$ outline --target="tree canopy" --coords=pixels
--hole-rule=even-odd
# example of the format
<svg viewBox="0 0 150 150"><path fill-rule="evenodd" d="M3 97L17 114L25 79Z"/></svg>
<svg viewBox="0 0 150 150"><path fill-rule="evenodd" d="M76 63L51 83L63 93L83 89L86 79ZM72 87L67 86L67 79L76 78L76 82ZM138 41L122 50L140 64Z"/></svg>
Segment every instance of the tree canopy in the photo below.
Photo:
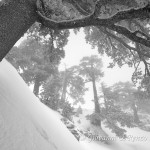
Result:
<svg viewBox="0 0 150 150"><path fill-rule="evenodd" d="M100 53L105 53L113 59L113 63L109 66L113 67L116 63L120 66L127 64L131 66L135 67L135 71L133 75L133 79L136 83L136 79L143 79L142 75L148 76L150 75L149 68L149 62L150 54L149 50L150 46L149 29L150 25L149 22L150 14L149 16L150 9L150 5L149 0L128 0L124 1L120 0L65 0L25 0L2 0L0 3L0 20L1 24L0 29L0 36L2 37L0 40L1 49L0 58L2 60L18 39L32 26L32 33L41 33L41 28L48 35L57 39L57 36L52 35L61 35L61 33L65 33L66 37L64 40L68 37L68 29L77 29L76 32L80 27L84 27L86 35L87 42L91 43L93 47L96 46L98 47ZM143 73L139 68L141 61L145 67L145 72Z"/></svg>

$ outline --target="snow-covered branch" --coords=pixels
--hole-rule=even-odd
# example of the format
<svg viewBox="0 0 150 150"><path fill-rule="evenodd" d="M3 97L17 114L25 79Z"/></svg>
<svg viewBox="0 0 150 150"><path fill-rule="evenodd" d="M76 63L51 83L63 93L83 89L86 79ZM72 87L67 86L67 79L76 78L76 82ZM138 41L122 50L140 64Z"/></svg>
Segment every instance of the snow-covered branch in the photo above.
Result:
<svg viewBox="0 0 150 150"><path fill-rule="evenodd" d="M98 1L95 6L95 8L94 12L87 16L79 19L67 20L62 21L58 22L46 17L46 16L43 15L39 8L42 8L38 5L37 6L37 11L39 16L39 20L43 25L47 27L55 30L70 29L82 27L91 26L98 26L105 27L109 29L117 32L125 36L131 40L135 42L139 43L148 47L150 47L150 43L149 38L137 35L137 32L139 33L139 31L133 32L124 27L116 25L114 24L123 20L134 19L149 19L150 17L149 13L150 11L150 6L148 3L145 7L137 9L132 9L116 13L116 14L108 18L104 19L98 18L97 15L98 9L100 5L99 1ZM38 0L36 1L41 1L39 0ZM40 3L36 3L38 4Z"/></svg>

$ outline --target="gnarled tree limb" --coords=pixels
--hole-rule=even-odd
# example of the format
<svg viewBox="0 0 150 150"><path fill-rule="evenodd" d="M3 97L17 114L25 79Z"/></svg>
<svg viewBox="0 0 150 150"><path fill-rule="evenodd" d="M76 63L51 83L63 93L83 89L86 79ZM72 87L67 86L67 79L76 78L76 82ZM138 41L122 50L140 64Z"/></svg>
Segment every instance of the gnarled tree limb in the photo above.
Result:
<svg viewBox="0 0 150 150"><path fill-rule="evenodd" d="M46 17L39 11L37 11L37 12L39 16L39 21L45 26L55 30L70 29L82 27L91 26L100 26L105 27L109 29L117 32L125 36L131 40L135 42L139 43L148 47L150 47L150 43L149 39L147 39L137 36L137 30L136 32L132 32L127 29L127 28L120 26L114 24L116 23L123 20L134 19L143 19L142 17L143 15L144 13L144 19L149 18L150 18L150 6L149 4L145 6L145 7L137 9L133 9L121 12L119 12L113 16L112 16L109 18L105 19L101 19L97 17L94 16L93 13L83 18L79 19L70 20L66 20L58 22L50 19ZM96 5L96 10L98 7L100 5ZM40 0L36 0L38 1ZM37 7L39 7L38 5ZM142 13L142 16L141 15Z"/></svg>

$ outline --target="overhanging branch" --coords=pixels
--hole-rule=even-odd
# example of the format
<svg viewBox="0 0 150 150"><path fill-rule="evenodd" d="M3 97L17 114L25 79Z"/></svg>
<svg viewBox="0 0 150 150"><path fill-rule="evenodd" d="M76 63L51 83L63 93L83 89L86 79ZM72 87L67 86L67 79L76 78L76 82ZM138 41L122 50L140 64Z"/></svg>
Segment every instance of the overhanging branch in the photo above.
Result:
<svg viewBox="0 0 150 150"><path fill-rule="evenodd" d="M120 38L111 33L106 30L103 30L99 28L100 30L101 31L111 37L119 42L125 47L130 50L132 50L136 52L138 52L138 49L137 49L133 47L132 47L126 43ZM141 51L141 55L142 55L146 57L150 58L150 54L146 54L142 52Z"/></svg>
<svg viewBox="0 0 150 150"><path fill-rule="evenodd" d="M139 43L148 47L150 47L150 41L144 38L142 38L137 35L137 31L133 32L130 31L124 27L115 25L108 25L104 26L111 30L118 32L118 33L123 35L130 39L132 41Z"/></svg>
<svg viewBox="0 0 150 150"><path fill-rule="evenodd" d="M110 16L110 20L113 22L111 23L116 23L123 20L130 19L140 19L144 20L150 18L150 4L147 4L145 7L137 9L132 9L116 13L116 14L111 17Z"/></svg>
<svg viewBox="0 0 150 150"><path fill-rule="evenodd" d="M39 9L38 10L37 12L39 16L39 21L45 26L52 29L57 30L70 29L82 27L91 26L99 26L106 27L111 30L118 32L118 33L123 35L130 39L130 40L148 47L150 47L150 43L149 39L144 38L137 35L137 31L133 32L129 31L127 28L120 26L115 25L117 22L128 19L143 19L150 18L150 6L148 3L148 5L142 8L137 9L133 9L121 12L119 12L113 16L109 18L105 19L95 18L95 15L94 17L93 13L83 18L79 19L70 20L66 20L58 22L50 19L46 17L41 13ZM99 5L96 5L96 9L97 9ZM38 5L37 8L39 7ZM37 0L39 1L41 0Z"/></svg>

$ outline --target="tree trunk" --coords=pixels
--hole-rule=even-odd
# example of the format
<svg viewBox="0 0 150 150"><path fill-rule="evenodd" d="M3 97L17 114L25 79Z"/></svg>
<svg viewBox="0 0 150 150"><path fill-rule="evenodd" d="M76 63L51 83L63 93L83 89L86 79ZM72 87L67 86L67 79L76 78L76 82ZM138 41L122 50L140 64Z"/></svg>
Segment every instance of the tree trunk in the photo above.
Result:
<svg viewBox="0 0 150 150"><path fill-rule="evenodd" d="M34 87L33 92L38 98L39 93L39 89L41 84L40 83L39 77L37 75L35 78Z"/></svg>
<svg viewBox="0 0 150 150"><path fill-rule="evenodd" d="M133 112L134 118L134 122L138 124L140 122L137 109L135 102L133 102L132 105Z"/></svg>
<svg viewBox="0 0 150 150"><path fill-rule="evenodd" d="M94 99L95 109L95 113L100 114L100 108L98 100L97 92L95 79L94 75L92 80L93 88ZM96 126L100 126L101 128L101 120L97 119L96 118L94 123Z"/></svg>
<svg viewBox="0 0 150 150"><path fill-rule="evenodd" d="M37 0L7 0L5 4L3 3L5 2L0 2L0 61L3 59L13 46L30 27L38 18L37 17L35 2Z"/></svg>

